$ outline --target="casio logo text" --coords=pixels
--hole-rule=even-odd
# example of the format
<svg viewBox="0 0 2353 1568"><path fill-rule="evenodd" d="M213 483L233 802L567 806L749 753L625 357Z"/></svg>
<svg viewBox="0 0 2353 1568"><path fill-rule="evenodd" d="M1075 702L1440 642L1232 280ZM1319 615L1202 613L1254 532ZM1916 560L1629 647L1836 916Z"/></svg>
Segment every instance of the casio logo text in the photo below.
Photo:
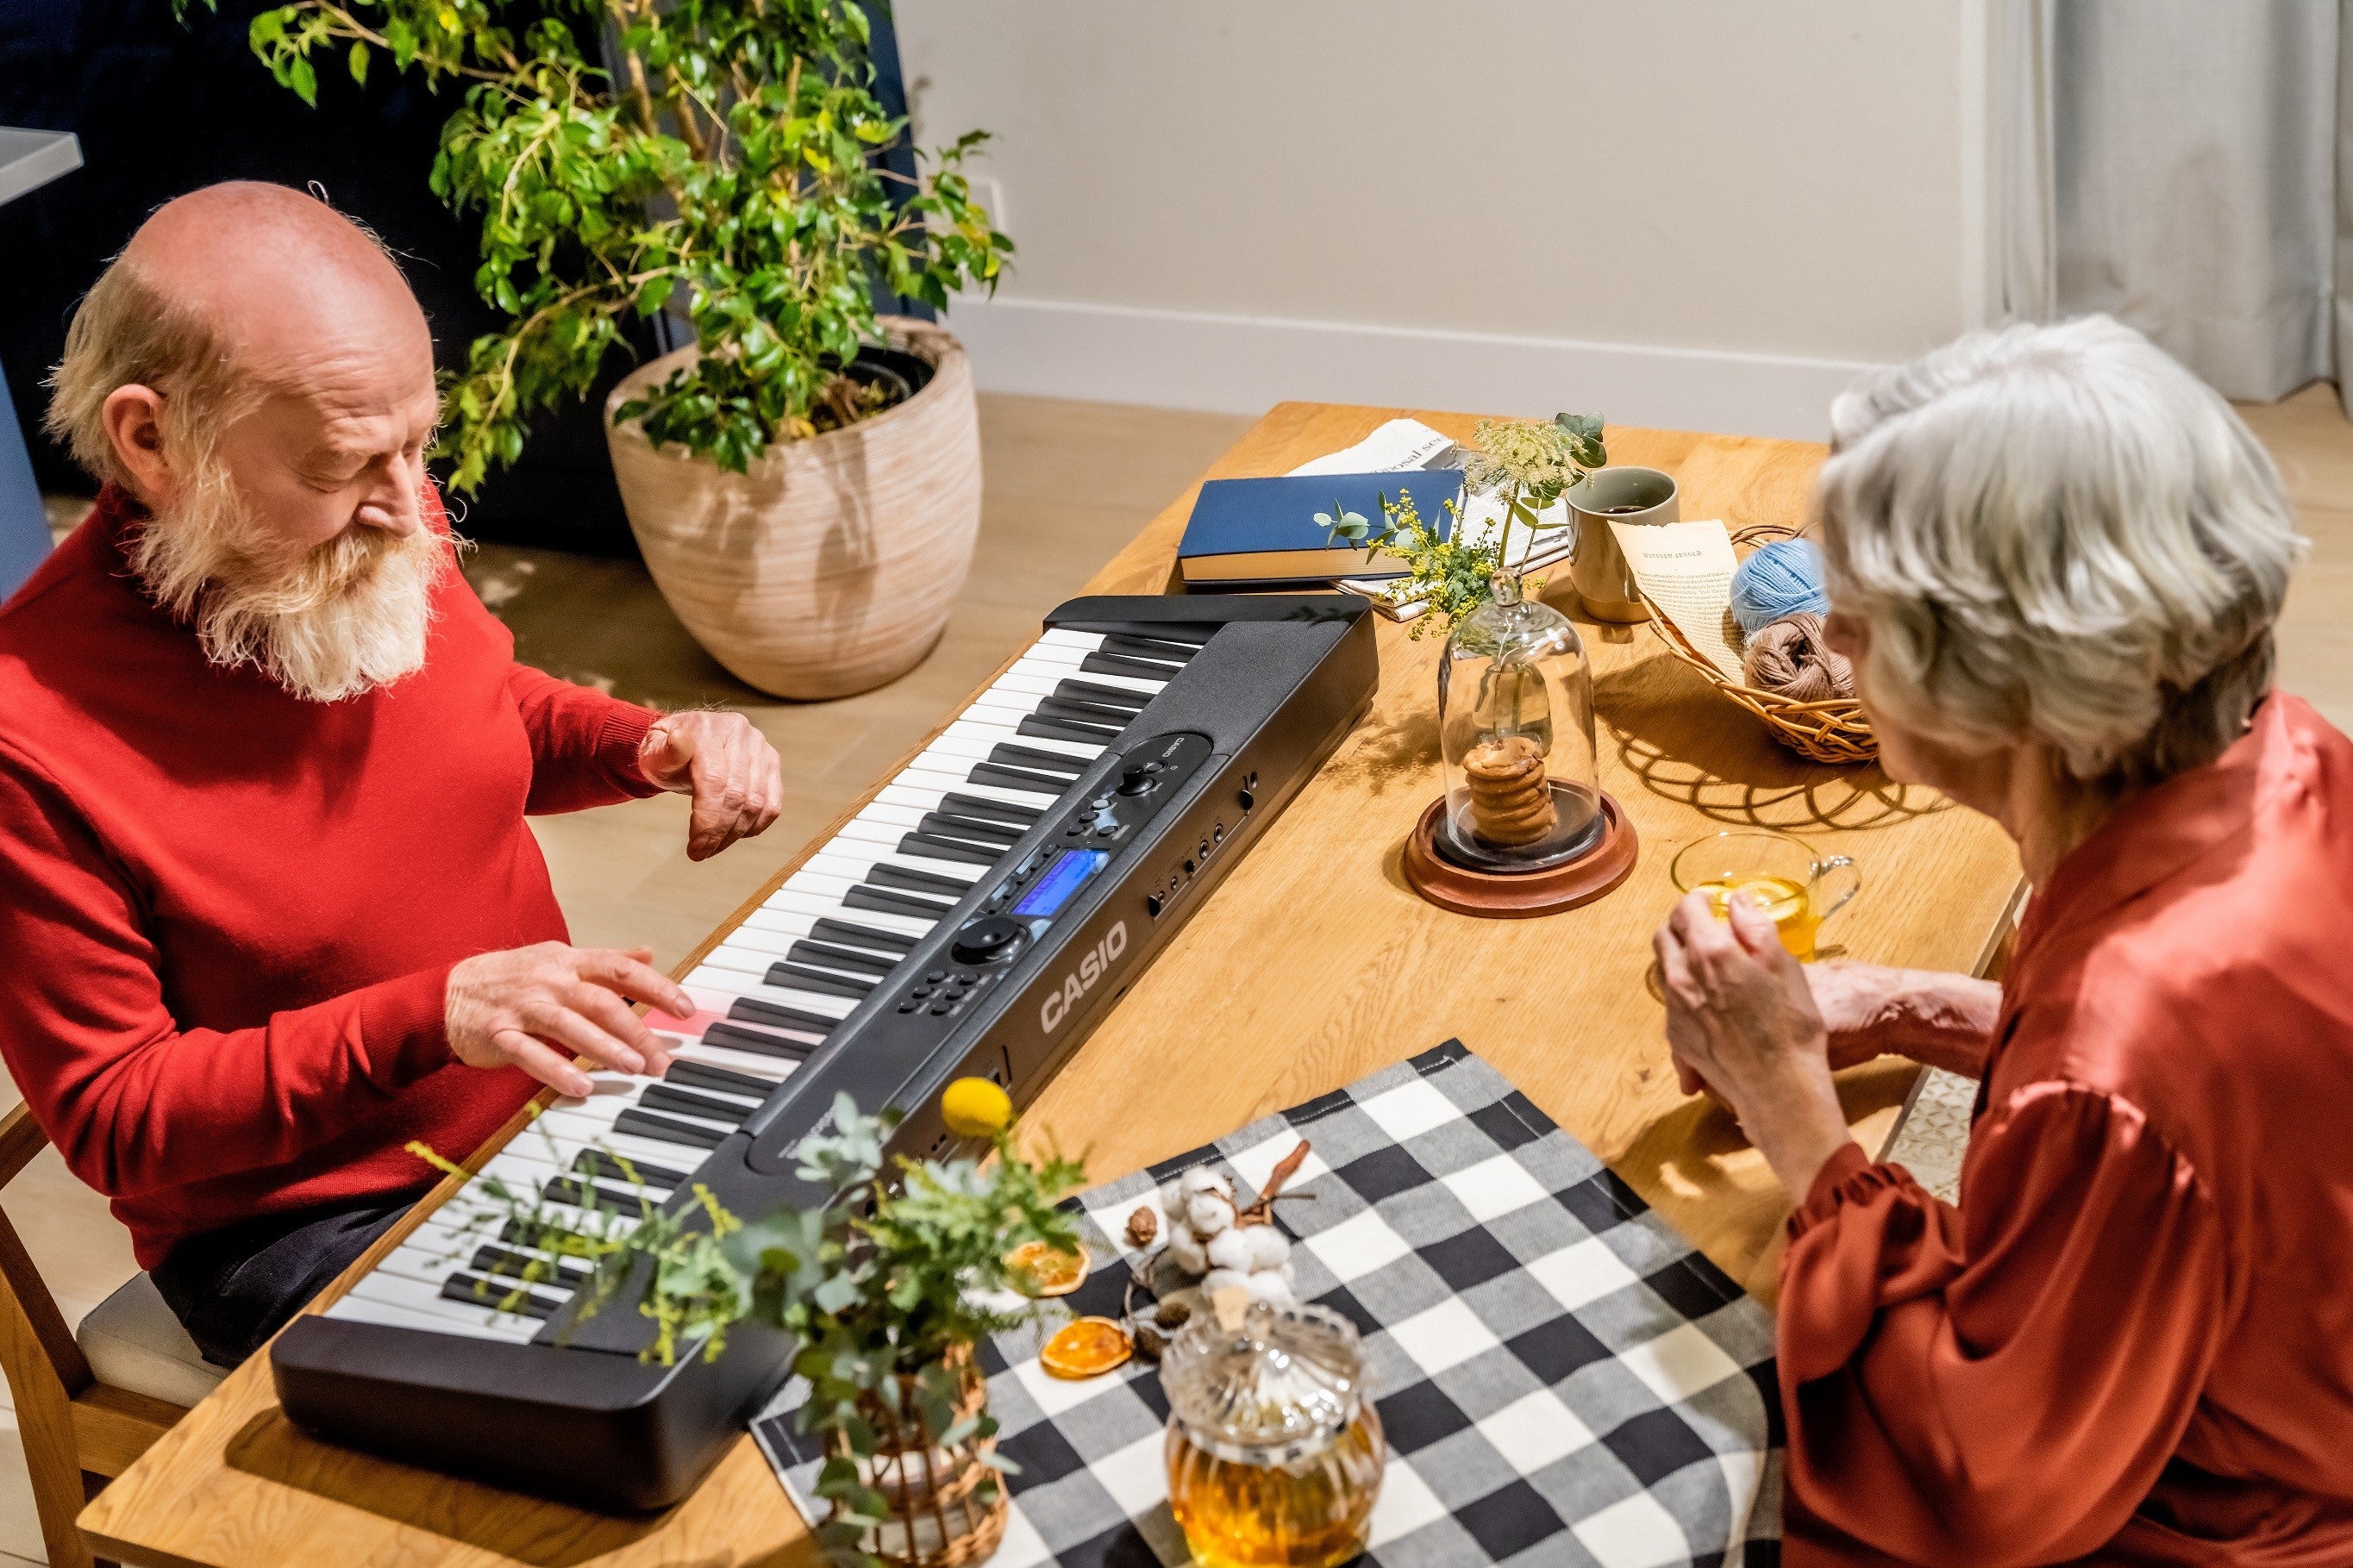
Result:
<svg viewBox="0 0 2353 1568"><path fill-rule="evenodd" d="M1124 919L1083 955L1078 966L1065 978L1060 989L1049 994L1042 1004L1040 1016L1043 1031L1048 1034L1054 1032L1125 951L1128 938Z"/></svg>

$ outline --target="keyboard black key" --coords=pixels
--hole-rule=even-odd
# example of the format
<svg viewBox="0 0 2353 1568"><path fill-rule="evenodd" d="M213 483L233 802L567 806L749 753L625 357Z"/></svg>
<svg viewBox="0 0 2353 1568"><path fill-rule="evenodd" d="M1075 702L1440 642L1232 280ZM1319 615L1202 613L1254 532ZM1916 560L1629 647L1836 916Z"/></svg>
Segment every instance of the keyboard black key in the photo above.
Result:
<svg viewBox="0 0 2353 1568"><path fill-rule="evenodd" d="M522 1218L510 1219L500 1230L498 1240L512 1246L529 1247L543 1251L578 1255L578 1242L568 1232L546 1224L537 1224Z"/></svg>
<svg viewBox="0 0 2353 1568"><path fill-rule="evenodd" d="M913 950L918 939L901 933L883 931L863 925L821 918L812 927L811 935L818 940L867 949L894 951L902 953Z"/></svg>
<svg viewBox="0 0 2353 1568"><path fill-rule="evenodd" d="M572 1170L591 1177L605 1176L641 1185L675 1189L691 1181L691 1173L624 1157L607 1150L594 1148L584 1150L573 1162ZM673 1063L673 1077L677 1069L691 1064Z"/></svg>
<svg viewBox="0 0 2353 1568"><path fill-rule="evenodd" d="M729 1007L727 1017L736 1022L812 1034L821 1042L838 1026L838 1020L818 1014L756 998L744 997L735 1000Z"/></svg>
<svg viewBox="0 0 2353 1568"><path fill-rule="evenodd" d="M674 1060L661 1081L670 1085L691 1089L703 1089L748 1097L756 1100L765 1100L776 1086L773 1080L699 1062Z"/></svg>
<svg viewBox="0 0 2353 1568"><path fill-rule="evenodd" d="M1080 667L1083 673L1121 676L1165 682L1170 679L1176 671L1172 666L1146 660L1098 652L1085 657Z"/></svg>
<svg viewBox="0 0 2353 1568"><path fill-rule="evenodd" d="M443 1299L546 1321L554 1316L565 1304L562 1300L542 1296L512 1280L454 1271L447 1277L440 1292Z"/></svg>
<svg viewBox="0 0 2353 1568"><path fill-rule="evenodd" d="M923 898L895 891L886 891L864 884L851 889L843 898L845 907L923 919L937 920L952 908L952 901Z"/></svg>
<svg viewBox="0 0 2353 1568"><path fill-rule="evenodd" d="M676 1088L659 1082L649 1086L638 1095L638 1104L649 1111L670 1111L683 1115L702 1117L733 1124L745 1120L755 1107L711 1095Z"/></svg>
<svg viewBox="0 0 2353 1568"><path fill-rule="evenodd" d="M978 879L965 879L934 872L916 870L891 864L875 864L864 880L872 886L918 893L930 897L959 900L974 887Z"/></svg>
<svg viewBox="0 0 2353 1568"><path fill-rule="evenodd" d="M553 1178L544 1184L542 1194L548 1200L585 1209L594 1208L631 1216L638 1215L648 1201L637 1194L599 1183L569 1176Z"/></svg>
<svg viewBox="0 0 2353 1568"><path fill-rule="evenodd" d="M633 1107L619 1112L615 1121L616 1131L662 1142L705 1149L716 1149L727 1135L717 1129L681 1121L673 1118L657 1115Z"/></svg>
<svg viewBox="0 0 2353 1568"><path fill-rule="evenodd" d="M1132 623L1103 628L1106 637L1129 637L1176 643L1197 649L1206 645L1221 628L1221 623L1205 621L1197 623Z"/></svg>
<svg viewBox="0 0 2353 1568"><path fill-rule="evenodd" d="M765 974L765 982L770 985L860 1000L871 992L875 983L781 962L770 966Z"/></svg>
<svg viewBox="0 0 2353 1568"><path fill-rule="evenodd" d="M1114 634L1106 636L1099 652L1105 654L1140 658L1180 667L1200 650L1198 646Z"/></svg>
<svg viewBox="0 0 2353 1568"><path fill-rule="evenodd" d="M1076 780L1092 763L1077 758L1049 751L1023 747L1010 743L998 743L991 750L987 761L992 763L1043 773L1059 774Z"/></svg>
<svg viewBox="0 0 2353 1568"><path fill-rule="evenodd" d="M844 969L881 976L889 974L903 956L889 957L861 950L807 941L796 941L789 946L786 957L793 962L821 968Z"/></svg>
<svg viewBox="0 0 2353 1568"><path fill-rule="evenodd" d="M978 796L952 792L943 797L938 807L939 812L961 818L1000 822L1024 829L1034 825L1045 816L1046 811Z"/></svg>
<svg viewBox="0 0 2353 1568"><path fill-rule="evenodd" d="M589 1270L576 1262L560 1261L551 1265L546 1258L493 1245L480 1247L470 1261L470 1269L479 1274L517 1279L528 1277L529 1282L554 1289L576 1289L589 1279Z"/></svg>
<svg viewBox="0 0 2353 1568"><path fill-rule="evenodd" d="M1025 736L1101 744L1115 740L1119 731L1115 730L1043 717L1029 717L1019 721L1016 732Z"/></svg>
<svg viewBox="0 0 2353 1568"><path fill-rule="evenodd" d="M1036 773L983 762L974 766L966 776L971 784L1038 794L1057 798L1066 791L1073 781L1072 777Z"/></svg>
<svg viewBox="0 0 2353 1568"><path fill-rule="evenodd" d="M1140 712L1152 700L1149 695L1123 688L1102 685L1066 678L1058 683L1052 695L1053 699L1079 705L1123 711L1132 715Z"/></svg>
<svg viewBox="0 0 2353 1568"><path fill-rule="evenodd" d="M924 832L914 832L903 836L898 847L900 853L914 856L952 860L986 868L994 866L1003 854L1002 847L987 847Z"/></svg>
<svg viewBox="0 0 2353 1568"><path fill-rule="evenodd" d="M1116 737L1135 716L1129 710L1105 708L1049 697L1039 700L1033 715L1037 718L1087 727Z"/></svg>
<svg viewBox="0 0 2353 1568"><path fill-rule="evenodd" d="M1026 826L1001 821L964 817L935 811L924 815L920 820L918 831L976 844L998 846L1000 850L1018 841L1028 829Z"/></svg>
<svg viewBox="0 0 2353 1568"><path fill-rule="evenodd" d="M816 1043L788 1038L762 1031L719 1023L709 1026L702 1038L710 1045L797 1062L807 1060L816 1048Z"/></svg>

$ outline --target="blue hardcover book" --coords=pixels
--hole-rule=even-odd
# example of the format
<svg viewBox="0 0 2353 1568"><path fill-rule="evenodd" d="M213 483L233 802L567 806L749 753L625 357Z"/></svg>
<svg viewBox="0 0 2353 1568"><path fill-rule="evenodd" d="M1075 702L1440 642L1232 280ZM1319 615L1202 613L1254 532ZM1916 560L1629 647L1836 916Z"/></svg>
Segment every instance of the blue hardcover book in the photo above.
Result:
<svg viewBox="0 0 2353 1568"><path fill-rule="evenodd" d="M1379 472L1208 480L1203 483L1179 548L1180 573L1188 589L1404 574L1405 563L1379 552L1367 561L1364 547L1336 538L1314 521L1317 513L1330 514L1335 503L1367 519L1377 531L1384 523L1379 500L1410 491L1422 520L1443 537L1452 522L1444 502L1461 500L1462 480L1457 469L1416 469Z"/></svg>

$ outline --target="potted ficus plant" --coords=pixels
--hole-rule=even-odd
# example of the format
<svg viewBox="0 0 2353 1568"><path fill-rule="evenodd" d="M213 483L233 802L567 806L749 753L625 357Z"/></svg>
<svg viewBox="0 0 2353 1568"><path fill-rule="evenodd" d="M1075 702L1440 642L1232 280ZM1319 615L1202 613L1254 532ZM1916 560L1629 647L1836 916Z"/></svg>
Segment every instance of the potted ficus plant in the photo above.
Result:
<svg viewBox="0 0 2353 1568"><path fill-rule="evenodd" d="M465 89L431 171L431 187L455 209L482 217L479 289L511 322L471 344L466 371L446 385L443 454L460 492L519 454L533 414L588 391L630 318L666 312L691 324L695 341L631 373L607 400L607 437L625 506L652 574L681 620L724 666L754 687L795 699L840 696L890 681L920 660L942 630L969 567L981 506L977 423L968 363L953 336L934 324L876 313L874 287L941 308L955 289L996 284L1011 245L974 202L962 163L985 137L975 132L923 158L912 182L881 165L907 128L875 98L867 13L850 0L576 0L553 6L512 0L296 0L256 16L250 43L282 84L311 101L322 64L363 80L382 63Z"/></svg>
<svg viewBox="0 0 2353 1568"><path fill-rule="evenodd" d="M816 1535L836 1563L925 1567L978 1561L1002 1538L1007 1503L998 1475L1015 1467L994 1449L996 1427L973 1349L983 1339L1035 1320L1042 1309L1030 1279L1008 1258L1031 1242L1058 1256L1079 1251L1075 1216L1056 1205L1084 1183L1082 1164L1055 1154L1034 1163L1016 1150L1000 1092L987 1159L886 1160L885 1142L897 1115L863 1116L845 1095L835 1103L831 1133L801 1141L799 1175L830 1194L822 1206L741 1221L700 1188L681 1213L563 1210L485 1183L499 1218L542 1250L586 1263L585 1311L635 1310L658 1325L650 1358L723 1354L729 1326L752 1318L786 1329L797 1343L792 1369L809 1384L797 1420L830 1454L814 1488L832 1510ZM410 1147L446 1173L459 1168L418 1144ZM640 1299L619 1300L629 1280L643 1281Z"/></svg>

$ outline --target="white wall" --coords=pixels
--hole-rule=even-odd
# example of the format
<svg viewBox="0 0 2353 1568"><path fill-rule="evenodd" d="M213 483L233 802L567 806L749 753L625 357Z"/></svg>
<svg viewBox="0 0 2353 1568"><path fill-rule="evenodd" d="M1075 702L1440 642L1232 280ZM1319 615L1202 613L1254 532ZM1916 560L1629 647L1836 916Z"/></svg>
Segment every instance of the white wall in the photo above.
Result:
<svg viewBox="0 0 2353 1568"><path fill-rule="evenodd" d="M978 173L996 179L1019 256L997 301L955 308L985 387L1250 411L1289 395L1537 413L1592 407L1615 421L1816 436L1825 399L1863 363L1904 358L1954 334L1979 310L1983 262L1969 86L1982 0L898 0L895 13L923 141L984 126L997 137Z"/></svg>

